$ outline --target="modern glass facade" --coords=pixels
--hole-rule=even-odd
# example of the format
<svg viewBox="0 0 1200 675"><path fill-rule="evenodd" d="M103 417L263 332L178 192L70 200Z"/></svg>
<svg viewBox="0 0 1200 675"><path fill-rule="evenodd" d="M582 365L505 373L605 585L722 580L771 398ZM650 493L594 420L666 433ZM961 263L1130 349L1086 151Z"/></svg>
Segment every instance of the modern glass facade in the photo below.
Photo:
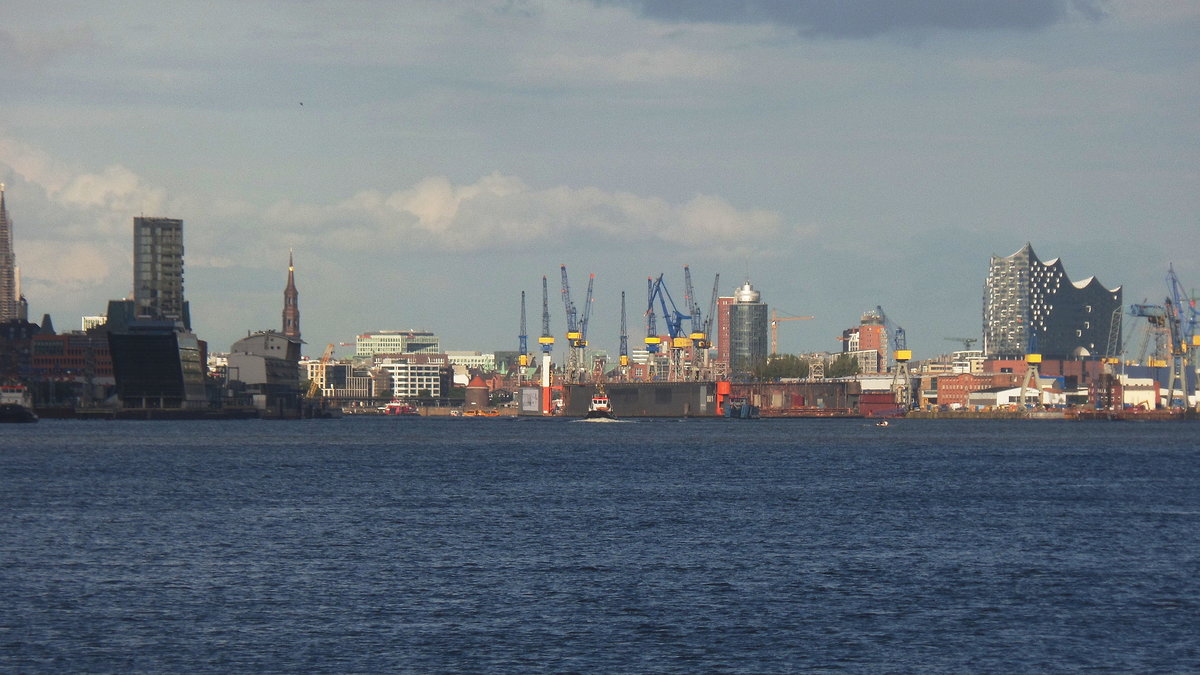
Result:
<svg viewBox="0 0 1200 675"><path fill-rule="evenodd" d="M1109 355L1108 350L1120 344L1120 327L1122 300L1122 288L1106 289L1094 276L1075 284L1069 279L1060 260L1040 261L1029 243L1013 254L1005 257L992 256L984 289L983 308L983 351L988 357L1021 358L1028 353L1041 353L1045 358L1062 359Z"/></svg>
<svg viewBox="0 0 1200 675"><path fill-rule="evenodd" d="M768 336L769 322L767 305L761 302L761 295L748 282L735 293L736 301L729 306L729 353L731 373L749 373L757 363L765 361L768 356Z"/></svg>

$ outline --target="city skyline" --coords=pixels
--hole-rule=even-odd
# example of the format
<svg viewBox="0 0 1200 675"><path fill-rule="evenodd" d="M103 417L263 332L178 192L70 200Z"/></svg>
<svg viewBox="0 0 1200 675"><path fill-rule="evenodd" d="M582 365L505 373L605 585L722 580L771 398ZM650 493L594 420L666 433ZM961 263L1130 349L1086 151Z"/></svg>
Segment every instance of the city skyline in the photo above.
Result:
<svg viewBox="0 0 1200 675"><path fill-rule="evenodd" d="M278 326L284 251L295 249L308 354L371 330L431 330L451 349L516 349L521 290L536 298L539 278L565 263L574 277L597 274L590 343L616 354L620 292L627 292L631 347L640 341L643 280L663 273L677 297L689 263L704 301L717 272L724 296L749 279L772 310L817 317L780 330L780 352L837 351L836 337L877 304L906 329L918 359L954 349L947 336L977 336L987 262L1030 243L1050 257L1062 258L1072 279L1094 274L1106 287L1124 287L1126 302L1161 302L1169 262L1189 286L1200 283L1197 120L1200 8L1179 3L1035 1L1007 8L983 2L969 18L933 11L945 3L910 3L885 18L866 1L821 13L800 2L787 13L776 3L567 2L358 4L337 8L269 2L247 6L220 3L169 10L149 2L95 9L69 3L50 13L40 3L12 2L1 33L0 163L30 315L50 314L64 327L131 292L130 225L140 215L187 221L187 293L196 333L221 352L248 331ZM565 332L561 303L551 298L553 331Z"/></svg>

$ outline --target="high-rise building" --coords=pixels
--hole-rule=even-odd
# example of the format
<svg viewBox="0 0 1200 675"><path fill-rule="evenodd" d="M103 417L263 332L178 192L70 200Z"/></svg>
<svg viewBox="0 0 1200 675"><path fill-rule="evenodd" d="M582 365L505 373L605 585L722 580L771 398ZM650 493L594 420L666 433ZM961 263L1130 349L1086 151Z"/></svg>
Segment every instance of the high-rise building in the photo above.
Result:
<svg viewBox="0 0 1200 675"><path fill-rule="evenodd" d="M736 290L734 297L736 301L729 305L729 353L731 373L748 373L759 363L765 361L768 356L768 330L769 326L767 305L761 302L761 294L748 282Z"/></svg>
<svg viewBox="0 0 1200 675"><path fill-rule="evenodd" d="M26 319L21 310L22 305L19 288L19 272L16 266L13 242L12 224L6 207L4 184L0 182L0 322Z"/></svg>
<svg viewBox="0 0 1200 675"><path fill-rule="evenodd" d="M191 332L188 305L183 298L183 256L182 221L177 219L136 217L134 221L134 299L109 301L106 317L107 332L118 396L125 408L202 408L208 405L205 374L207 345Z"/></svg>
<svg viewBox="0 0 1200 675"><path fill-rule="evenodd" d="M282 335L293 338L300 338L298 299L298 292L294 280L294 267L292 254L289 250L288 278L284 293L284 308L282 314Z"/></svg>
<svg viewBox="0 0 1200 675"><path fill-rule="evenodd" d="M134 217L134 303L137 316L160 320L180 321L186 329L190 329L190 320L183 292L183 221L179 219Z"/></svg>
<svg viewBox="0 0 1200 675"><path fill-rule="evenodd" d="M717 326L716 344L717 348L717 361L724 364L727 369L730 361L730 308L736 301L735 296L723 296L718 298L716 322Z"/></svg>
<svg viewBox="0 0 1200 675"><path fill-rule="evenodd" d="M1122 288L1107 289L1094 276L1075 284L1067 277L1062 260L1040 261L1028 242L1021 249L1006 257L992 256L984 289L983 310L983 353L990 357L1019 358L1028 353L1038 353L1053 359L1071 359L1092 355L1105 356L1110 345L1119 345L1122 301Z"/></svg>

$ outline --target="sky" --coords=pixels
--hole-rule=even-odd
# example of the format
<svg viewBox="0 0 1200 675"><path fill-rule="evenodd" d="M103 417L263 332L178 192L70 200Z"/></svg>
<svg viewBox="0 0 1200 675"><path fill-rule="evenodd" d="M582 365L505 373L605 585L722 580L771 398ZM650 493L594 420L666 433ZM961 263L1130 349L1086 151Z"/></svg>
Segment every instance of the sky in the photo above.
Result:
<svg viewBox="0 0 1200 675"><path fill-rule="evenodd" d="M905 330L917 360L948 352L981 333L983 284L991 255L1010 255L1029 241L1041 260L1062 259L1070 278L1123 287L1125 302L1162 301L1171 263L1188 289L1200 283L1200 3L1164 0L589 0L129 1L114 3L8 0L0 15L0 167L31 320L49 312L61 332L132 291L132 218L141 215L184 219L186 294L196 333L219 352L250 331L280 328L289 250L294 251L305 353L313 355L372 330L430 330L447 350L516 350L523 290L531 344L541 332L541 278L549 276L551 327L564 354L560 265L566 265L581 313L589 273L596 276L588 338L615 355L623 291L631 346L643 339L646 278L663 274L672 296L683 306L683 265L688 265L705 312L717 273L722 296L749 280L773 311L816 318L779 324L779 352L839 351L838 335L876 305Z"/></svg>

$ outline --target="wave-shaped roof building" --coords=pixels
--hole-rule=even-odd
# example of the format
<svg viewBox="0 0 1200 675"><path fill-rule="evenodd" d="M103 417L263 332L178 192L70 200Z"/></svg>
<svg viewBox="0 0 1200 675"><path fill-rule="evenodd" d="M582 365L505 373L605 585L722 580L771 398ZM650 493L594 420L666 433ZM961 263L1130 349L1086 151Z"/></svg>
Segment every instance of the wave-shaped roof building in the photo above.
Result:
<svg viewBox="0 0 1200 675"><path fill-rule="evenodd" d="M983 349L986 356L1001 358L1021 358L1028 353L1041 353L1045 358L1068 359L1090 356L1115 356L1120 343L1122 288L1108 289L1093 276L1079 282L1071 282L1060 259L1043 262L1038 259L1029 242L1007 257L992 256L984 289L983 310Z"/></svg>

